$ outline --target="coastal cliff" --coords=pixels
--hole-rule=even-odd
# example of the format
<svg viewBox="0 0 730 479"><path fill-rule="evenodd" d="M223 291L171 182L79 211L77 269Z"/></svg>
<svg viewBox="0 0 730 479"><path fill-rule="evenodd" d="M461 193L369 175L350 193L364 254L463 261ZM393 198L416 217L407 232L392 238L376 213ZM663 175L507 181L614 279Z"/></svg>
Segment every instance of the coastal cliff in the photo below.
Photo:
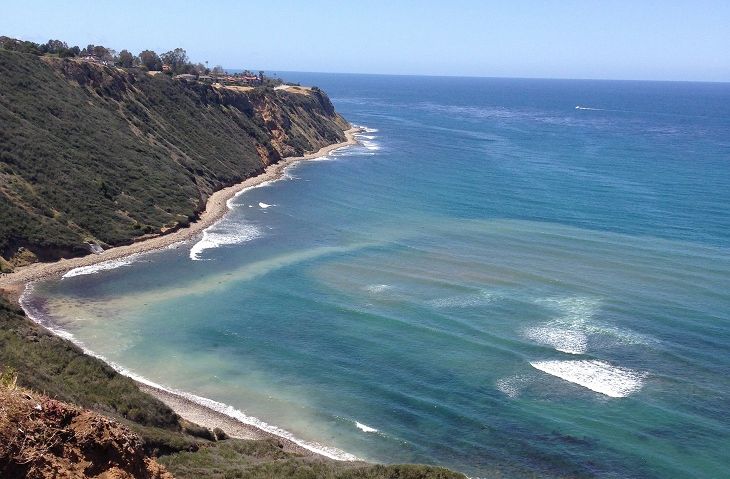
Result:
<svg viewBox="0 0 730 479"><path fill-rule="evenodd" d="M325 94L317 88L234 87L185 81L132 68L126 69L83 61L25 54L0 49L0 218L0 271L36 261L47 261L85 255L92 251L129 243L188 225L204 210L207 198L214 192L262 172L265 167L286 157L300 155L343 140L347 122L338 114Z"/></svg>

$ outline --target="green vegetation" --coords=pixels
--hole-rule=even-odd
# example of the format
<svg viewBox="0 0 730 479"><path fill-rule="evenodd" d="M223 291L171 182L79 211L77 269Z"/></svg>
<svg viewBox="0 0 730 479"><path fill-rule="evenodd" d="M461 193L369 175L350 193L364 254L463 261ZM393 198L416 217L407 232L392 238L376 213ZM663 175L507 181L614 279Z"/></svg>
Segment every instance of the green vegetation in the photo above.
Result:
<svg viewBox="0 0 730 479"><path fill-rule="evenodd" d="M106 246L129 243L137 237L186 225L197 217L211 192L238 182L261 171L266 163L278 161L282 156L297 155L343 139L342 129L348 126L320 91L307 95L285 93L263 86L246 92L175 80L166 75L151 76L137 69L125 70L88 62L0 50L0 208L0 256L15 265L38 258L42 261L89 254L88 241ZM0 267L7 270L10 266L0 260Z"/></svg>
<svg viewBox="0 0 730 479"><path fill-rule="evenodd" d="M165 465L176 478L181 479L205 477L215 479L244 478L257 479L293 478L310 479L318 478L333 479L463 479L463 475L437 467L418 465L372 465L361 463L330 461L319 458L305 457L290 453L283 452L273 440L254 441L228 440L203 447L195 452L182 452L160 458L159 462Z"/></svg>
<svg viewBox="0 0 730 479"><path fill-rule="evenodd" d="M179 429L177 415L160 401L140 391L131 379L119 374L101 360L86 355L77 347L68 341L54 335L29 320L23 314L22 310L16 309L0 299L0 365L3 369L3 374L10 376L16 371L22 372L18 376L18 385L41 392L58 399L102 412L115 417L124 418L142 425L166 428L175 430Z"/></svg>
<svg viewBox="0 0 730 479"><path fill-rule="evenodd" d="M11 51L41 56L49 56L63 58L78 58L103 64L109 66L113 65L123 68L138 68L150 71L163 71L171 75L185 74L204 75L222 75L226 72L219 65L211 69L201 63L194 63L190 61L185 50L180 47L159 55L151 50L144 50L136 56L126 49L122 49L119 53L105 46L89 44L85 49L78 46L69 47L67 43L60 40L52 39L43 44L20 40L0 35L0 48ZM282 84L281 80L266 77L262 70L257 76L259 83ZM248 70L237 75L241 77L254 77L253 73Z"/></svg>

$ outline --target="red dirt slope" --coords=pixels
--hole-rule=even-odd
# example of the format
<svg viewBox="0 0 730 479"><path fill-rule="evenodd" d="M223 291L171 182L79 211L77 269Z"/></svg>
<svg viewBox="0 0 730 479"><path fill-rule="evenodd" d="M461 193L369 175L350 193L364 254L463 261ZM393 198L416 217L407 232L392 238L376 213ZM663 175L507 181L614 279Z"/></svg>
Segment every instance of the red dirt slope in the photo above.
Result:
<svg viewBox="0 0 730 479"><path fill-rule="evenodd" d="M33 478L172 479L172 475L163 467L144 453L141 439L122 425L90 411L81 409L22 389L0 387L0 478Z"/></svg>

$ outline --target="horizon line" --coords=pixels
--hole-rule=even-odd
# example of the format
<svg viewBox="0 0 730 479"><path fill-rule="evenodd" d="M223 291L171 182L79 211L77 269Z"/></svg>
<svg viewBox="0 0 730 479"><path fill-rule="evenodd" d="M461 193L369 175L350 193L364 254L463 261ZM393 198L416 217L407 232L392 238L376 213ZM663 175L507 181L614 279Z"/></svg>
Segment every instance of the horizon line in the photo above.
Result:
<svg viewBox="0 0 730 479"><path fill-rule="evenodd" d="M260 71L271 73L297 73L320 74L343 75L384 76L411 77L452 78L461 78L484 79L539 80L572 81L593 81L616 82L690 83L730 84L730 79L726 80L682 80L674 79L670 80L648 79L606 78L596 78L584 77L578 78L572 77L509 76L469 75L461 75L410 73L382 73L360 72L332 72L322 71L288 70L253 68L232 68L224 67L224 70L229 71L239 70Z"/></svg>

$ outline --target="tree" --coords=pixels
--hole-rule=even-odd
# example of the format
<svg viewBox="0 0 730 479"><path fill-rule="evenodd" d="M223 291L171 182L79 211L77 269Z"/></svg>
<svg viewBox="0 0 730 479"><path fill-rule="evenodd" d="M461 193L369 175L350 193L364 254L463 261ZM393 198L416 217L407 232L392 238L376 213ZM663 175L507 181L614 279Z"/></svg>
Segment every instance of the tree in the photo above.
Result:
<svg viewBox="0 0 730 479"><path fill-rule="evenodd" d="M65 42L58 40L52 40L47 41L46 48L47 52L54 54L59 54L67 50L68 50L68 46Z"/></svg>
<svg viewBox="0 0 730 479"><path fill-rule="evenodd" d="M153 71L157 71L162 70L162 62L159 56L153 51L149 50L144 50L139 55L140 63L148 70Z"/></svg>
<svg viewBox="0 0 730 479"><path fill-rule="evenodd" d="M217 65L212 69L212 73L215 75L223 75L225 72L222 66L221 65Z"/></svg>
<svg viewBox="0 0 730 479"><path fill-rule="evenodd" d="M169 65L173 73L179 74L189 70L189 60L185 50L181 48L177 48L172 51L167 52L161 55L160 57L163 63Z"/></svg>
<svg viewBox="0 0 730 479"><path fill-rule="evenodd" d="M101 60L110 60L112 56L109 50L101 45L98 45L93 47L93 56Z"/></svg>
<svg viewBox="0 0 730 479"><path fill-rule="evenodd" d="M124 49L119 53L118 60L118 65L124 68L131 68L134 64L134 57L128 50Z"/></svg>

